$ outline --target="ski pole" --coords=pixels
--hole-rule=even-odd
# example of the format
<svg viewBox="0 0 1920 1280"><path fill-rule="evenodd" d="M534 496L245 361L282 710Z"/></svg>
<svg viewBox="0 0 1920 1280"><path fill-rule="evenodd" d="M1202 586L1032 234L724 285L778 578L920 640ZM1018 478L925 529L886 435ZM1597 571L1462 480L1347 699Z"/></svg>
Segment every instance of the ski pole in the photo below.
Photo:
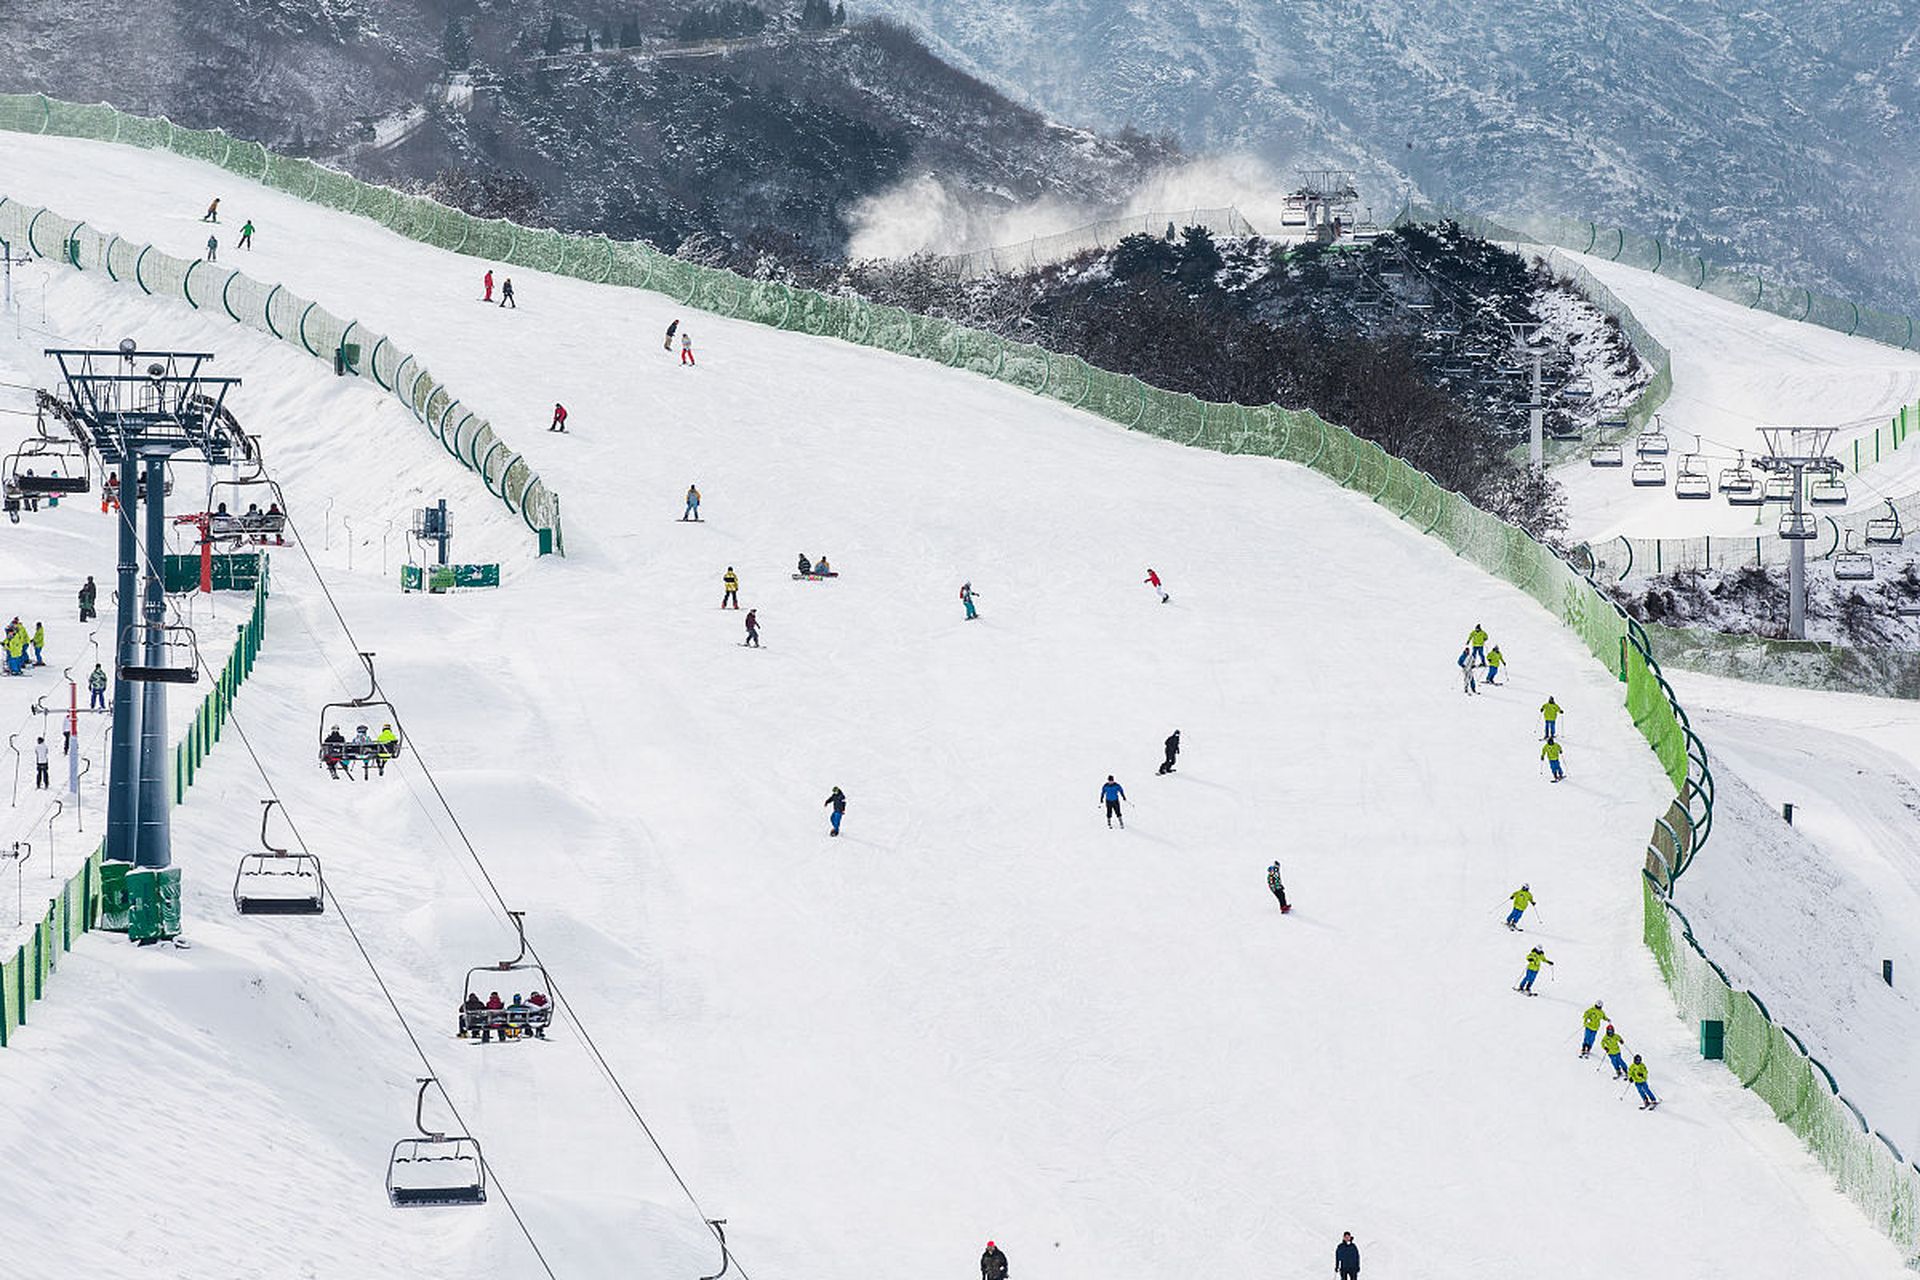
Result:
<svg viewBox="0 0 1920 1280"><path fill-rule="evenodd" d="M1533 905L1536 921L1538 923L1544 923L1543 916L1540 911L1537 900Z"/></svg>

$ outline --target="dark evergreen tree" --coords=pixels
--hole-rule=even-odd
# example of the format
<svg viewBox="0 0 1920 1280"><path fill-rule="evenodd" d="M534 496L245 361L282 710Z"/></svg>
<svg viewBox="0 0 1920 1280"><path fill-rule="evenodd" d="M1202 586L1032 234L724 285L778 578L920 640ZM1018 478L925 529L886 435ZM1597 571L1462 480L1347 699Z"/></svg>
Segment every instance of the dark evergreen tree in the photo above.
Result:
<svg viewBox="0 0 1920 1280"><path fill-rule="evenodd" d="M635 48L640 46L642 42L639 22L637 18L630 17L622 23L620 30L620 48Z"/></svg>
<svg viewBox="0 0 1920 1280"><path fill-rule="evenodd" d="M449 17L443 30L442 61L449 72L467 70L471 61L471 35L465 22L457 17Z"/></svg>
<svg viewBox="0 0 1920 1280"><path fill-rule="evenodd" d="M829 28L833 22L832 8L827 0L805 0L800 16L799 25L802 30L823 30Z"/></svg>
<svg viewBox="0 0 1920 1280"><path fill-rule="evenodd" d="M840 2L837 6L834 14L833 25L837 27L843 27L846 22L846 9L844 0L840 0Z"/></svg>
<svg viewBox="0 0 1920 1280"><path fill-rule="evenodd" d="M543 45L544 52L550 56L557 55L564 50L568 42L560 15L556 12L552 17Z"/></svg>
<svg viewBox="0 0 1920 1280"><path fill-rule="evenodd" d="M1207 287L1224 265L1224 260L1214 242L1210 231L1202 226L1188 226L1181 231L1180 263L1178 273L1181 280L1193 288Z"/></svg>

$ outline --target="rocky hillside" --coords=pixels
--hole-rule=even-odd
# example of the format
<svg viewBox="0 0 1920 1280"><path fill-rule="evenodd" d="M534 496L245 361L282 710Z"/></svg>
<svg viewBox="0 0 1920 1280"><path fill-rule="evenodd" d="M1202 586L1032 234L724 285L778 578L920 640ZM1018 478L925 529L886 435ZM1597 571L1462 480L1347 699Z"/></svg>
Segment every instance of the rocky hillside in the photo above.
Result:
<svg viewBox="0 0 1920 1280"><path fill-rule="evenodd" d="M835 257L845 249L852 214L862 201L937 173L944 188L1005 209L1048 196L1115 202L1174 150L1135 133L1109 138L1055 124L937 59L908 31L819 0L634 0L611 9L563 0L556 8L490 0L173 0L109 14L79 0L23 0L21 56L0 62L0 87L115 104L333 159L361 176L429 191L475 211L574 230L638 237L736 265L769 250L788 260Z"/></svg>

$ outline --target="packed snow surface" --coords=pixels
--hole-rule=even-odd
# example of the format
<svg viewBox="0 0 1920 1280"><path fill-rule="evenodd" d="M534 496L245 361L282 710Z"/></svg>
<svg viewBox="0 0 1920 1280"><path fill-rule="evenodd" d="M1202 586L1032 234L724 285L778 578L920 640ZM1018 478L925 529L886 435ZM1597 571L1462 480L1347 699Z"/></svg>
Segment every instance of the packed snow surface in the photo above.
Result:
<svg viewBox="0 0 1920 1280"><path fill-rule="evenodd" d="M39 298L48 330L212 347L247 383L232 407L263 439L312 556L276 551L267 649L207 770L173 819L191 950L84 939L0 1067L0 1145L12 1260L37 1273L104 1276L538 1274L507 1198L559 1277L711 1274L719 1260L700 1216L723 1217L746 1276L967 1274L991 1237L1022 1277L1308 1274L1351 1229L1371 1274L1457 1279L1899 1274L1898 1258L1760 1102L1696 1054L1640 941L1641 842L1672 790L1621 708L1619 686L1549 614L1367 502L1291 465L1158 443L958 371L678 310L663 297L516 272L517 312L477 303L481 266L166 155L0 135L4 193L187 251L209 196L261 228L248 268L397 335L529 456L566 502L570 560L525 563L525 534L382 395L229 324L59 271ZM389 1144L411 1130L416 1057L389 994L489 1156L500 1193L484 1209L389 1210L380 1184ZM480 1046L453 1036L466 970L515 952L464 832L573 1005L545 1043ZM324 918L237 918L226 900L234 861L257 842L259 761L338 897ZM458 558L509 558L509 584L496 594L403 598L364 533L440 492L455 502ZM414 748L384 779L333 783L314 762L320 707L359 683L335 603L377 662ZM1574 1049L1580 1011L1597 996L1648 1063L1666 1106L1644 1115ZM97 572L111 566L108 523L77 510L0 536L6 582L37 583L52 532L90 539ZM1479 621L1511 659L1510 687L1463 698L1452 658ZM1541 777L1536 708L1551 693L1566 709L1567 783ZM690 1205L586 1050L589 1032L700 1202ZM743 649L741 615L716 609L731 564L767 647ZM1526 880L1541 898L1524 936L1500 928L1506 895ZM1126 831L1103 825L1096 793L1109 772L1129 789ZM1556 960L1536 1000L1513 994L1530 943ZM700 364L686 369L656 345L678 315ZM844 836L829 840L822 800L838 784L852 799ZM831 555L838 580L793 581L797 552ZM1263 882L1277 857L1297 907L1282 919ZM1182 729L1180 771L1156 778L1160 739ZM703 524L678 521L688 483L704 491ZM46 374L15 344L4 379ZM543 432L556 399L572 411L567 436ZM980 592L980 621L962 621L961 582ZM352 518L353 565L327 537ZM1151 565L1173 593L1165 605L1140 581ZM510 996L526 975L477 976Z"/></svg>

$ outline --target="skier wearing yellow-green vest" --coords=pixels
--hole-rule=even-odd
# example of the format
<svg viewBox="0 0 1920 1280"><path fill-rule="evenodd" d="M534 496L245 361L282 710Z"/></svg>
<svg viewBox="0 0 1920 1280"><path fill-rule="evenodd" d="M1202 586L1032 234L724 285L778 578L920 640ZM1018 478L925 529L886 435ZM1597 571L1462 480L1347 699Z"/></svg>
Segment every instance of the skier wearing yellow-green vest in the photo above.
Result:
<svg viewBox="0 0 1920 1280"><path fill-rule="evenodd" d="M1490 686L1496 685L1499 672L1504 664L1504 659L1499 648L1496 644L1486 655L1485 660L1487 671L1485 683Z"/></svg>
<svg viewBox="0 0 1920 1280"><path fill-rule="evenodd" d="M1551 695L1540 709L1544 722L1543 741L1552 741L1556 738L1557 720L1563 711Z"/></svg>
<svg viewBox="0 0 1920 1280"><path fill-rule="evenodd" d="M1550 739L1543 744L1541 755L1548 763L1551 769L1552 775L1551 781L1556 783L1565 779L1560 760L1562 753L1561 745L1556 740Z"/></svg>
<svg viewBox="0 0 1920 1280"><path fill-rule="evenodd" d="M1648 1085L1648 1070L1637 1053L1626 1073L1628 1081L1632 1083L1642 1100L1641 1110L1651 1110L1660 1104Z"/></svg>
<svg viewBox="0 0 1920 1280"><path fill-rule="evenodd" d="M1610 1023L1606 1026L1600 1042L1602 1050L1607 1056L1615 1071L1615 1079L1624 1079L1627 1074L1627 1067L1621 1055L1621 1050L1624 1045L1624 1040Z"/></svg>
<svg viewBox="0 0 1920 1280"><path fill-rule="evenodd" d="M1519 923L1524 913L1535 901L1535 897L1531 893L1529 884L1524 884L1510 896L1512 908L1506 919L1506 926L1511 930L1518 931Z"/></svg>
<svg viewBox="0 0 1920 1280"><path fill-rule="evenodd" d="M1473 659L1476 664L1483 667L1487 665L1487 634L1486 629L1476 622L1473 626L1473 630L1467 635L1467 643L1473 647Z"/></svg>
<svg viewBox="0 0 1920 1280"><path fill-rule="evenodd" d="M1547 958L1543 950L1536 946L1529 951L1526 958L1526 970L1520 983L1515 990L1531 996L1537 995L1533 988L1543 965L1551 965L1555 963Z"/></svg>
<svg viewBox="0 0 1920 1280"><path fill-rule="evenodd" d="M1597 1000L1584 1013L1582 1018L1584 1034L1579 1056L1584 1059L1590 1057L1592 1047L1602 1025L1608 1021L1601 1001Z"/></svg>

